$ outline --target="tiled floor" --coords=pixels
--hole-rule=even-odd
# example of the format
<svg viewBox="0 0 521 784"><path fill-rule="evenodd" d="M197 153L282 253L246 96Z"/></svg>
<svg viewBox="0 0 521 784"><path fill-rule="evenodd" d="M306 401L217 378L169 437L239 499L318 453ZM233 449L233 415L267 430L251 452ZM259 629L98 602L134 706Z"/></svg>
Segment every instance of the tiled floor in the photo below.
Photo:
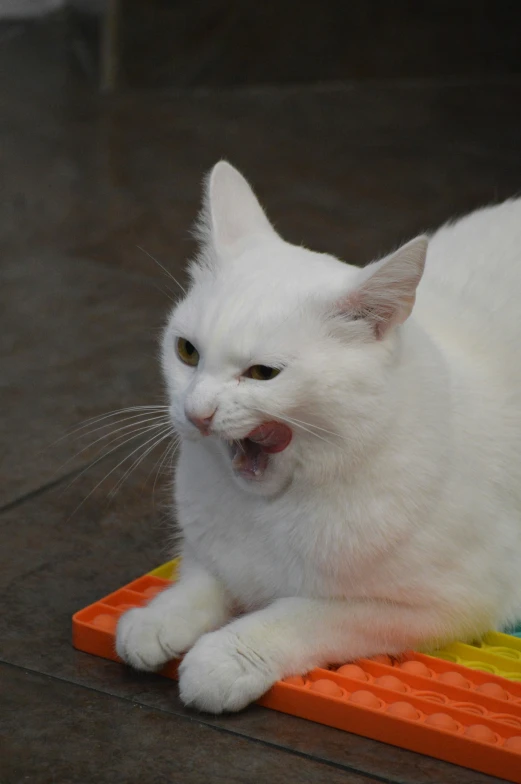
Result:
<svg viewBox="0 0 521 784"><path fill-rule="evenodd" d="M98 449L71 437L53 443L82 420L120 407L158 402L162 394L156 359L156 338L169 304L171 282L137 245L142 246L182 279L182 262L193 249L187 230L197 210L201 175L217 159L226 155L254 181L276 224L287 237L362 263L416 232L483 203L501 199L520 190L521 79L476 83L367 84L363 86L158 94L127 94L103 100L79 84L65 67L60 31L4 36L0 50L0 279L1 361L0 660L0 782L86 782L352 782L483 784L493 779L397 749L255 707L239 715L215 719L187 711L180 705L175 684L73 651L70 642L71 613L168 558L168 482L164 476L153 489L156 454L144 461L129 477L111 502L108 495L130 463L124 463L103 479L127 455L130 444L84 471Z"/></svg>

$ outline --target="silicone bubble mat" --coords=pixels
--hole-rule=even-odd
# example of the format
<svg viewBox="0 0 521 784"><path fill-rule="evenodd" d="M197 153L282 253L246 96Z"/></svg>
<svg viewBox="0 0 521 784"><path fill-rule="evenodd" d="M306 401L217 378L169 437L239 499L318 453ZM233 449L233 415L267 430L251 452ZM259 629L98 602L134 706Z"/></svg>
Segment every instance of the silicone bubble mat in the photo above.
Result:
<svg viewBox="0 0 521 784"><path fill-rule="evenodd" d="M433 655L448 661L464 665L469 668L491 673L521 683L521 641L519 637L496 632L488 632L481 641L471 645L459 642L454 643L440 651L435 651Z"/></svg>
<svg viewBox="0 0 521 784"><path fill-rule="evenodd" d="M329 669L316 669L304 676L288 678L275 684L258 702L263 706L430 756L521 784L521 638L491 631L478 645L456 643L432 656L411 652L397 660L382 656ZM128 609L146 604L150 599L176 579L178 563L172 561L137 579L73 615L73 645L79 650L117 661L114 642L116 625L120 615ZM170 662L160 674L176 679L178 662Z"/></svg>

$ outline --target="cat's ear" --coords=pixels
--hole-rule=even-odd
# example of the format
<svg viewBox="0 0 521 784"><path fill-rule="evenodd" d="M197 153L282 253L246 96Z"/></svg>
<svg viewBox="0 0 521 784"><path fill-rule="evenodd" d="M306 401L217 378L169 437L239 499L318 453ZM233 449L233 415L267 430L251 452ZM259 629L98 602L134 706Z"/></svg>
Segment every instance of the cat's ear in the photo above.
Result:
<svg viewBox="0 0 521 784"><path fill-rule="evenodd" d="M227 255L243 240L256 236L276 235L275 231L268 220L251 187L239 171L225 161L220 161L213 168L207 177L201 224L207 240L211 241L216 250Z"/></svg>
<svg viewBox="0 0 521 784"><path fill-rule="evenodd" d="M429 239L425 236L419 236L406 244L389 256L364 268L361 272L355 286L337 305L344 316L350 319L363 319L370 323L377 338L382 338L389 329L403 323L410 315L415 302L417 288L423 273Z"/></svg>

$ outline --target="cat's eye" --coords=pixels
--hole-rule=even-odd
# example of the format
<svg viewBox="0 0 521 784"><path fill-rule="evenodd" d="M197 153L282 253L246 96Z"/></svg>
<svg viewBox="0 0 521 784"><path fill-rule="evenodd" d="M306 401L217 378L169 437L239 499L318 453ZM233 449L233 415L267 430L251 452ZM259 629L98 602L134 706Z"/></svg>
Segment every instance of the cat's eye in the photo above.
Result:
<svg viewBox="0 0 521 784"><path fill-rule="evenodd" d="M263 381L270 380L276 377L281 372L280 369L268 366L262 365L254 365L248 369L244 375L249 378L256 380Z"/></svg>
<svg viewBox="0 0 521 784"><path fill-rule="evenodd" d="M179 337L176 341L176 349L179 359L186 364L190 366L197 366L199 361L199 353L193 344L185 338Z"/></svg>

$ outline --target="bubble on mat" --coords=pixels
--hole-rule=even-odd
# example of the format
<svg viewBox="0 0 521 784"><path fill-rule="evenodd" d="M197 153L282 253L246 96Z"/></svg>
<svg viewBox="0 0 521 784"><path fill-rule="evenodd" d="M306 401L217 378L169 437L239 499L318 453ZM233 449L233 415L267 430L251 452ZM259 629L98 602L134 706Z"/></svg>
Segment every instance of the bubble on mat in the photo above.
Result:
<svg viewBox="0 0 521 784"><path fill-rule="evenodd" d="M458 672L452 671L441 673L437 676L437 680L445 685L452 686L460 688L469 689L471 688L471 683Z"/></svg>
<svg viewBox="0 0 521 784"><path fill-rule="evenodd" d="M319 680L312 682L310 688L314 691L324 695L330 696L339 697L343 695L343 691L334 681L327 679L319 679Z"/></svg>
<svg viewBox="0 0 521 784"><path fill-rule="evenodd" d="M521 658L521 653L515 650L509 648L501 647L490 646L486 646L487 652L507 658L519 661Z"/></svg>
<svg viewBox="0 0 521 784"><path fill-rule="evenodd" d="M393 666L393 660L387 655L380 654L382 655L378 655L371 658L370 661L377 663L386 665L391 666Z"/></svg>
<svg viewBox="0 0 521 784"><path fill-rule="evenodd" d="M416 691L416 696L433 703L442 704L447 704L450 700L444 695L439 693L428 691Z"/></svg>
<svg viewBox="0 0 521 784"><path fill-rule="evenodd" d="M485 696L494 698L502 700L508 700L508 693L503 687L498 684L494 683L484 683L476 686L476 691Z"/></svg>
<svg viewBox="0 0 521 784"><path fill-rule="evenodd" d="M468 727L465 731L465 736L474 740L494 744L499 741L499 737L491 730L487 726L480 724L476 724Z"/></svg>
<svg viewBox="0 0 521 784"><path fill-rule="evenodd" d="M338 674L347 677L354 679L363 681L367 681L371 678L364 672L362 668L357 665L353 664L348 664L340 667L337 671Z"/></svg>
<svg viewBox="0 0 521 784"><path fill-rule="evenodd" d="M468 661L463 661L464 666L481 672L493 674L497 674L497 669L493 666L482 662Z"/></svg>
<svg viewBox="0 0 521 784"><path fill-rule="evenodd" d="M504 744L504 748L521 754L521 736L515 736L505 740Z"/></svg>
<svg viewBox="0 0 521 784"><path fill-rule="evenodd" d="M283 682L287 684L288 684L301 687L305 685L306 681L305 680L302 676L292 676L285 678ZM325 681L328 682L330 681Z"/></svg>
<svg viewBox="0 0 521 784"><path fill-rule="evenodd" d="M399 665L400 669L405 672L412 675L425 677L432 678L432 672L421 662L410 660L412 661L407 661Z"/></svg>
<svg viewBox="0 0 521 784"><path fill-rule="evenodd" d="M142 591L143 595L147 597L148 598L152 598L164 590L164 586L149 586L149 587Z"/></svg>
<svg viewBox="0 0 521 784"><path fill-rule="evenodd" d="M478 716L484 716L488 714L487 710L481 706L474 703L460 702L456 703L452 703L452 707L455 708L466 711L468 713Z"/></svg>
<svg viewBox="0 0 521 784"><path fill-rule="evenodd" d="M456 731L460 728L458 724L450 715L443 713L435 713L426 717L425 722L426 725L434 727L438 729L443 729L449 731Z"/></svg>
<svg viewBox="0 0 521 784"><path fill-rule="evenodd" d="M489 717L495 721L499 721L503 723L516 728L521 729L521 719L516 717L509 714L493 714Z"/></svg>
<svg viewBox="0 0 521 784"><path fill-rule="evenodd" d="M117 618L109 614L100 614L93 619L93 624L99 628L108 631L114 631L117 625Z"/></svg>
<svg viewBox="0 0 521 784"><path fill-rule="evenodd" d="M400 701L390 704L387 708L387 713L396 717L411 720L417 720L421 718L421 714L419 712L414 706L406 702Z"/></svg>
<svg viewBox="0 0 521 784"><path fill-rule="evenodd" d="M392 675L386 675L379 677L375 680L375 684L381 687L401 692L407 692L408 690L407 686L401 680L396 677Z"/></svg>
<svg viewBox="0 0 521 784"><path fill-rule="evenodd" d="M363 707L374 708L378 708L382 707L382 703L373 693L366 690L359 690L354 692L350 695L349 700L354 703Z"/></svg>

